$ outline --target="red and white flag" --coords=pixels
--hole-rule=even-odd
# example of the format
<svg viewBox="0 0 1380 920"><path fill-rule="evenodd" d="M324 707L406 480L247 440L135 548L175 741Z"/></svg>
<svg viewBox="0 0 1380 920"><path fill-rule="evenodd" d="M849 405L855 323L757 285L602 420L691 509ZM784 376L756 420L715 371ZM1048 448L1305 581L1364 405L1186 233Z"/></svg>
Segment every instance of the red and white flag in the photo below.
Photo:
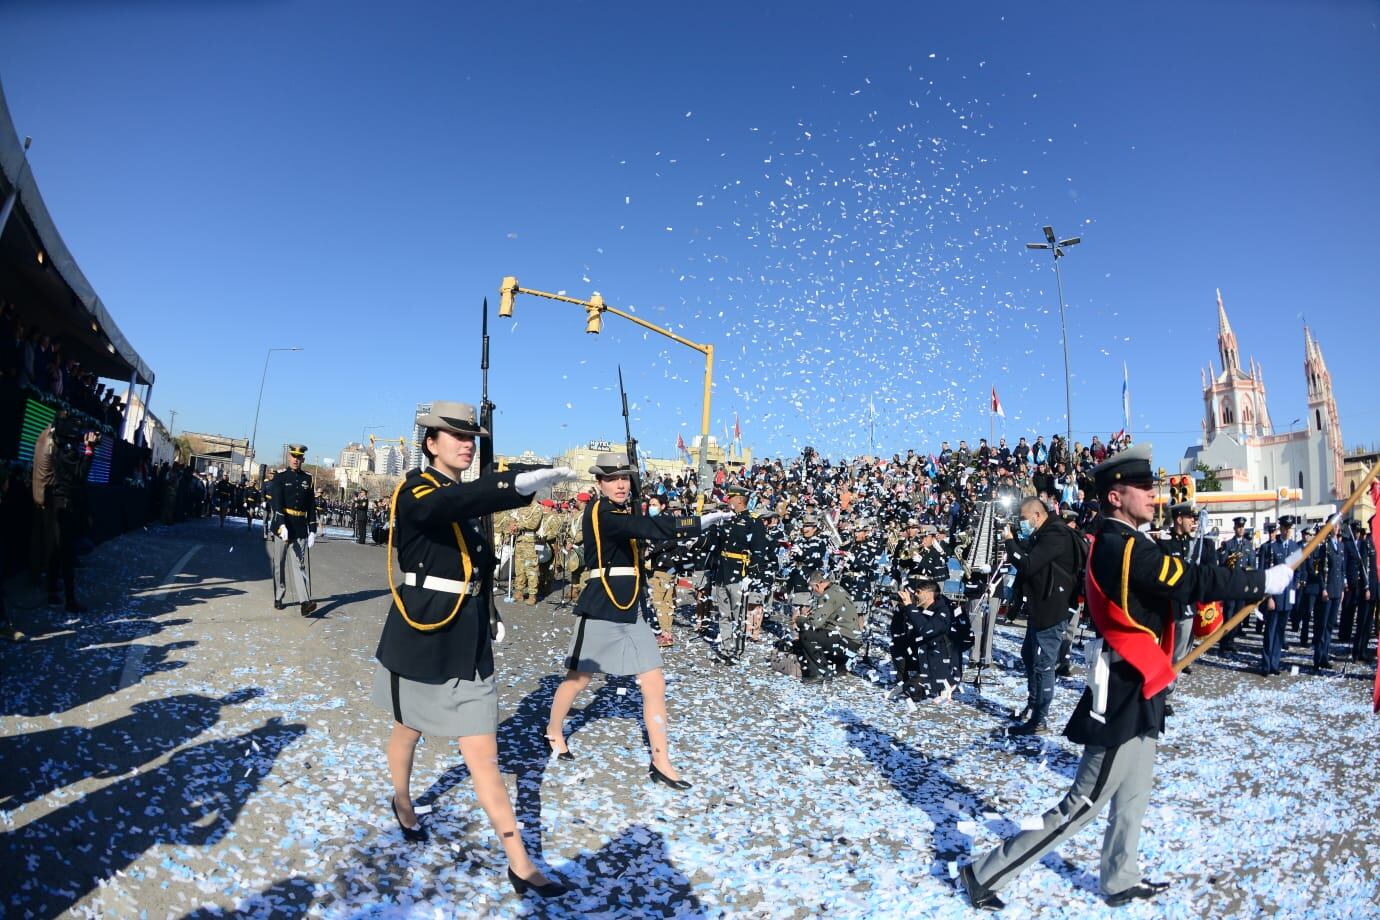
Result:
<svg viewBox="0 0 1380 920"><path fill-rule="evenodd" d="M734 436L734 441L741 441L741 428L738 417L735 413Z"/></svg>
<svg viewBox="0 0 1380 920"><path fill-rule="evenodd" d="M677 435L677 447L678 451L682 452L686 452L687 449L682 436L679 432Z"/></svg>
<svg viewBox="0 0 1380 920"><path fill-rule="evenodd" d="M1000 417L1005 418L1004 410L994 385L991 392L991 412Z"/></svg>

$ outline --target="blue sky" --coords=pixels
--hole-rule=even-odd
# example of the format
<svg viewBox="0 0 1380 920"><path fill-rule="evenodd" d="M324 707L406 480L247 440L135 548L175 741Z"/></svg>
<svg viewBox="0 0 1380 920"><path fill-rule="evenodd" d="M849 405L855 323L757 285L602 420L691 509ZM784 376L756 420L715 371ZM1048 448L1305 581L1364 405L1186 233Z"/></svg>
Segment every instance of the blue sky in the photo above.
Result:
<svg viewBox="0 0 1380 920"><path fill-rule="evenodd" d="M296 439L327 455L375 424L380 437L404 434L416 401L478 398L478 305L510 273L528 287L603 297L717 349L714 433L741 418L745 441L773 455L810 443L834 455L867 449L866 407L876 405L878 449L890 452L988 432L988 389L998 387L1010 436L1063 429L1063 379L1055 285L1049 261L1023 249L1047 225L1085 240L1063 263L1070 327L1075 438L1121 427L1121 362L1129 365L1135 432L1168 461L1196 439L1202 413L1199 369L1215 358L1215 288L1221 288L1243 352L1262 362L1278 427L1304 412L1302 320L1314 329L1333 375L1347 447L1380 441L1380 407L1371 394L1380 193L1380 14L1373 3L1236 2L1038 7L1028 4L701 4L674 10L633 5L256 2L107 4L53 0L0 6L1 76L19 132L33 136L32 167L65 239L127 336L158 375L152 409L182 429L248 435L266 348L301 344L303 353L273 356L258 435L262 451ZM699 429L701 358L609 316L601 336L585 336L578 308L525 297L513 322L494 318L491 384L501 452L548 451L621 434L614 364L623 364L643 449L665 456Z"/></svg>

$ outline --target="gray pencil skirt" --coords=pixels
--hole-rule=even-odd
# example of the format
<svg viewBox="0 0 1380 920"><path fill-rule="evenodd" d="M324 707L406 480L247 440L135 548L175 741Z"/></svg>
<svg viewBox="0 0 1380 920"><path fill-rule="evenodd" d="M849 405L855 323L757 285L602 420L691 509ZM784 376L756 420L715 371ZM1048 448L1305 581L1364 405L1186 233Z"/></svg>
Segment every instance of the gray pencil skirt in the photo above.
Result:
<svg viewBox="0 0 1380 920"><path fill-rule="evenodd" d="M395 721L431 737L459 737L496 734L498 723L498 696L493 676L470 681L454 678L429 681L416 680L395 674L380 664L375 671L371 700L376 705L392 714Z"/></svg>
<svg viewBox="0 0 1380 920"><path fill-rule="evenodd" d="M601 673L618 676L635 675L662 667L662 659L651 627L640 617L630 624L580 617L569 647L565 665L572 670L588 673Z"/></svg>

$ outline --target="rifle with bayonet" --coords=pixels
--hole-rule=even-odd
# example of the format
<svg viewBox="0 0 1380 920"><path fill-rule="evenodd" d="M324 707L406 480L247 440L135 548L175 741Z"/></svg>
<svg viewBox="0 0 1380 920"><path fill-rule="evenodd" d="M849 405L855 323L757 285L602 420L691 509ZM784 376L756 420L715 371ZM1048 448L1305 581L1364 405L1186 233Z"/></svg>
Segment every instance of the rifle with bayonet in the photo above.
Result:
<svg viewBox="0 0 1380 920"><path fill-rule="evenodd" d="M640 466L637 453L637 441L631 434L628 401L625 390L620 365L618 369L618 376L622 415L624 421L626 450L629 465L632 469L630 480L631 485L630 498L630 506L634 515L640 514Z"/></svg>
<svg viewBox="0 0 1380 920"><path fill-rule="evenodd" d="M490 401L488 389L489 345L487 296L482 304L481 335L481 371L482 387L479 419L481 428L490 434L486 437L479 437L479 475L484 476L495 472L494 421L495 405ZM488 610L491 638L497 638L501 618L494 596L494 567L489 567L482 575L482 595ZM491 515L485 515L481 520L481 530L487 543L497 554L494 542L493 520Z"/></svg>

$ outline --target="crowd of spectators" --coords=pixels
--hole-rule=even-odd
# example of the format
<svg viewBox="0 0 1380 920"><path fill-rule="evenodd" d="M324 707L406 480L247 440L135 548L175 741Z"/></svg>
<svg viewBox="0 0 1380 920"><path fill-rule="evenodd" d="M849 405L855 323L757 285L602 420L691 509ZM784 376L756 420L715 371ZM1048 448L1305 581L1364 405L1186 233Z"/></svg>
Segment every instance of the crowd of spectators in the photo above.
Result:
<svg viewBox="0 0 1380 920"><path fill-rule="evenodd" d="M0 303L0 386L14 394L30 396L55 407L65 409L72 417L88 420L106 435L114 435L123 428L125 407L116 391L100 381L94 372L84 368L76 357L68 353L63 342L37 326L25 326L12 303Z"/></svg>

